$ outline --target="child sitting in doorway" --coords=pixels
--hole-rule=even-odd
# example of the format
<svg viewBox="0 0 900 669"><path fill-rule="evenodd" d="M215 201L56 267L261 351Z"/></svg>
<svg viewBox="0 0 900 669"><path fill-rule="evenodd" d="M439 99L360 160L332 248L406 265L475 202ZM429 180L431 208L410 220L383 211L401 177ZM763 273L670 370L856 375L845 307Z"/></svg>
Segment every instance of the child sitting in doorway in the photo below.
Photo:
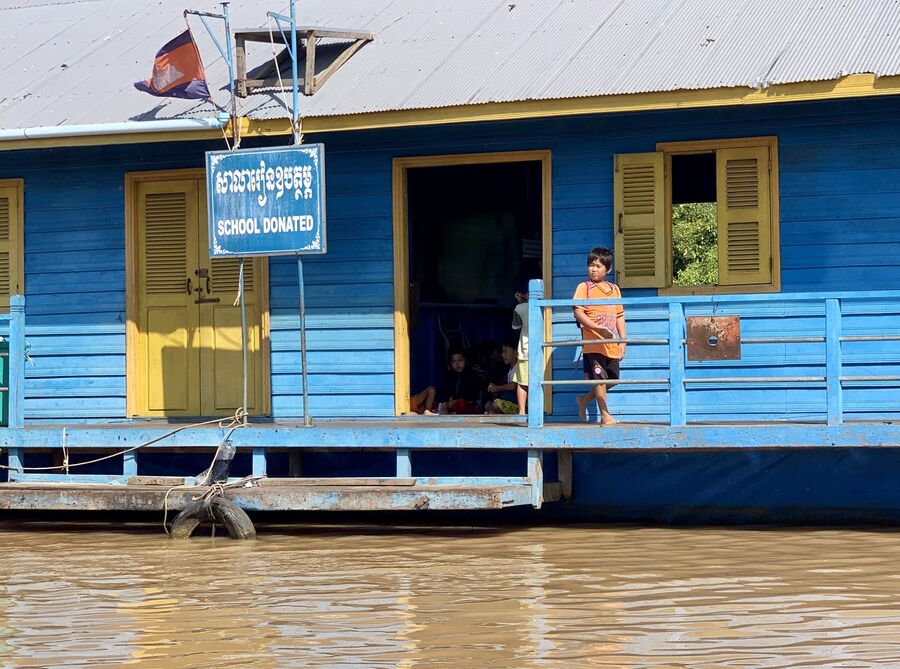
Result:
<svg viewBox="0 0 900 669"><path fill-rule="evenodd" d="M481 384L476 373L467 366L467 356L461 349L450 350L449 361L450 368L447 375L445 389L441 395L442 405L439 412L453 414L481 414Z"/></svg>
<svg viewBox="0 0 900 669"><path fill-rule="evenodd" d="M436 397L436 390L434 386L429 386L419 392L410 396L410 414L419 414L429 416L438 415L433 410Z"/></svg>
<svg viewBox="0 0 900 669"><path fill-rule="evenodd" d="M507 370L505 383L489 383L487 387L489 398L485 405L486 413L499 414L516 414L518 410L518 405L516 401L516 393L517 385L513 378L517 361L517 343L514 339L504 343L502 349L502 358Z"/></svg>

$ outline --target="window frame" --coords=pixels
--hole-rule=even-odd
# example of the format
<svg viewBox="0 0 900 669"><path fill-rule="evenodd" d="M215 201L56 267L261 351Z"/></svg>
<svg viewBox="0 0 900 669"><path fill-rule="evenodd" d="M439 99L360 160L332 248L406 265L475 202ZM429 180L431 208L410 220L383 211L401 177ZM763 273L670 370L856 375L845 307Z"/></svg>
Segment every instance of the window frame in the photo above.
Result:
<svg viewBox="0 0 900 669"><path fill-rule="evenodd" d="M11 256L15 253L15 259L10 258L10 292L6 294L0 294L0 308L9 309L10 297L15 294L25 296L24 247L24 178L12 178L10 179L0 179L0 188L14 190L16 194L17 205L15 219L10 221L10 236L15 235L15 248L11 250Z"/></svg>
<svg viewBox="0 0 900 669"><path fill-rule="evenodd" d="M657 288L658 295L663 296L757 293L777 293L781 291L779 194L778 147L776 135L744 138L670 142L658 142L655 151L663 154L663 193L665 248L664 263L665 287ZM772 273L772 282L765 284L749 284L728 286L710 285L686 286L673 286L672 229L672 156L715 152L720 149L762 147L768 148L770 162L769 179Z"/></svg>

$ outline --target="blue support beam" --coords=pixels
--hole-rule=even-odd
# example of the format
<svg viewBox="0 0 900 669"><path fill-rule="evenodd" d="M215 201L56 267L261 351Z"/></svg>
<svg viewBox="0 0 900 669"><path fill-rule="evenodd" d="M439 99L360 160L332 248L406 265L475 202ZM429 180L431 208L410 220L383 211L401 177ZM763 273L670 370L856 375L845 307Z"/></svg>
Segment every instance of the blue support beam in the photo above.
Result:
<svg viewBox="0 0 900 669"><path fill-rule="evenodd" d="M531 485L531 500L532 506L536 509L540 509L543 501L544 481L542 456L543 458L543 452L538 449L528 449L527 456L528 478Z"/></svg>
<svg viewBox="0 0 900 669"><path fill-rule="evenodd" d="M266 449L263 447L254 447L252 450L252 475L258 477L263 477L267 475L267 468Z"/></svg>
<svg viewBox="0 0 900 669"><path fill-rule="evenodd" d="M123 454L123 474L126 478L138 475L137 451L131 451L131 452Z"/></svg>
<svg viewBox="0 0 900 669"><path fill-rule="evenodd" d="M405 448L401 448L396 450L396 475L398 478L409 477L412 475L412 471L410 449Z"/></svg>

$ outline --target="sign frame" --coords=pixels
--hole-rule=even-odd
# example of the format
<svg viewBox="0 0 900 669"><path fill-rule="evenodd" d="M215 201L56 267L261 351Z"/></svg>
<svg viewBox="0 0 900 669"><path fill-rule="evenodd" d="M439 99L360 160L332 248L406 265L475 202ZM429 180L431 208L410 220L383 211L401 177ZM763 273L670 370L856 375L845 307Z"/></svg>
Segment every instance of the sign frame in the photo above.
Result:
<svg viewBox="0 0 900 669"><path fill-rule="evenodd" d="M324 143L291 146L215 151L207 151L205 155L207 198L207 219L210 257L243 257L281 255L322 255L327 253ZM277 232L272 233L260 232L260 221L263 217L253 218L253 226L260 241L248 249L236 249L217 234L216 225L225 206L221 200L226 197L266 198L273 196L277 200L294 193L293 200L305 204L310 199L312 205L300 207L304 215L295 218L312 218L312 228L305 246L284 243L297 241L297 233ZM300 189L294 186L293 177L300 174L295 167L288 179L276 178L277 171L283 169L284 165L266 166L263 158L285 152L306 153L310 163L299 168L311 167L311 186L302 190L312 192L309 198L299 198ZM229 177L223 177L225 189L233 187L242 190L223 193L217 191L217 168L219 176L226 172ZM237 158L239 169L228 169ZM253 169L246 168L248 161L255 161ZM285 188L285 183L290 183L293 190ZM295 226L306 224L305 220L301 223L294 222ZM279 191L273 188L277 185L283 186ZM244 234L243 239L253 238Z"/></svg>

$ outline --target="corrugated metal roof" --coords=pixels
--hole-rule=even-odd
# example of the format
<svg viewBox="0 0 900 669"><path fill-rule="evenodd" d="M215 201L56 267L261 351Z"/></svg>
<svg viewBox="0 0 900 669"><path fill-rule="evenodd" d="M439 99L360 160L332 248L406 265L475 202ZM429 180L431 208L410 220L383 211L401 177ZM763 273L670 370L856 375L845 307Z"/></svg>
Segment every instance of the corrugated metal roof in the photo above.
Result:
<svg viewBox="0 0 900 669"><path fill-rule="evenodd" d="M832 80L851 74L871 73L880 76L900 74L900 0L493 0L456 0L451 3L422 0L303 0L298 6L300 24L369 30L376 39L362 48L312 97L300 97L304 116L324 116L487 103L733 87L763 88L772 84ZM215 112L209 103L155 98L134 90L132 82L148 77L155 51L183 28L183 2L116 0L0 0L0 128L211 116ZM198 20L191 19L217 102L227 105L226 68ZM231 5L233 27L251 28L267 26L266 9L287 12L283 5L234 0ZM281 95L270 91L253 94L241 103L241 113L258 119L287 117ZM263 43L250 52L250 68L271 59L272 47ZM218 12L219 3L200 1L191 8Z"/></svg>

